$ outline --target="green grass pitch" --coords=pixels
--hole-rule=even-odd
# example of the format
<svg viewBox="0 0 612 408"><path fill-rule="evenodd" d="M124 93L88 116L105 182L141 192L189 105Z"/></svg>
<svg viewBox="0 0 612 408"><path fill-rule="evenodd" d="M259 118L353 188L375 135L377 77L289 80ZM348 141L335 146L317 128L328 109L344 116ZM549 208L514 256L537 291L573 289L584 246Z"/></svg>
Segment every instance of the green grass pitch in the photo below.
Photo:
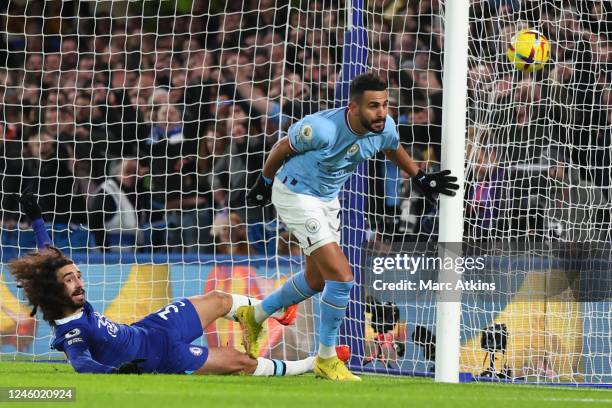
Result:
<svg viewBox="0 0 612 408"><path fill-rule="evenodd" d="M281 378L259 378L243 376L131 375L98 375L76 374L68 364L9 362L0 362L0 387L76 387L76 403L20 403L0 405L22 407L31 406L109 408L120 407L182 407L249 407L319 407L323 408L344 407L360 408L365 407L379 408L392 407L479 407L498 408L521 407L597 407L612 406L612 391L595 389L501 384L438 384L429 379L380 376L364 376L361 383L334 383L318 379L311 375Z"/></svg>

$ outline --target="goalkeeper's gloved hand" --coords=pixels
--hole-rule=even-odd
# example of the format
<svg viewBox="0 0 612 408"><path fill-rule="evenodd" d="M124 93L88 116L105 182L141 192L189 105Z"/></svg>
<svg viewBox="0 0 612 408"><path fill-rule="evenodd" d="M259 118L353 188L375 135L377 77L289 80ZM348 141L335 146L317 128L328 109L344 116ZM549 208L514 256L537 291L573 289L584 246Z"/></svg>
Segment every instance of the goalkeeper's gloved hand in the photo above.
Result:
<svg viewBox="0 0 612 408"><path fill-rule="evenodd" d="M143 374L143 369L138 365L146 360L144 359L136 359L130 362L123 363L118 367L113 369L112 373L119 374Z"/></svg>
<svg viewBox="0 0 612 408"><path fill-rule="evenodd" d="M258 177L256 182L247 195L247 204L255 206L264 206L271 202L272 190L272 180L268 179L261 173Z"/></svg>
<svg viewBox="0 0 612 408"><path fill-rule="evenodd" d="M455 196L456 192L454 190L459 190L459 185L453 182L457 181L456 177L449 175L451 174L450 170L442 170L444 171L427 174L420 170L413 179L415 185L424 195L430 201L435 202L436 194L443 194L451 196Z"/></svg>
<svg viewBox="0 0 612 408"><path fill-rule="evenodd" d="M31 192L26 190L20 195L15 194L15 198L19 201L22 210L30 220L32 222L37 219L42 219L42 211L36 200L35 196Z"/></svg>

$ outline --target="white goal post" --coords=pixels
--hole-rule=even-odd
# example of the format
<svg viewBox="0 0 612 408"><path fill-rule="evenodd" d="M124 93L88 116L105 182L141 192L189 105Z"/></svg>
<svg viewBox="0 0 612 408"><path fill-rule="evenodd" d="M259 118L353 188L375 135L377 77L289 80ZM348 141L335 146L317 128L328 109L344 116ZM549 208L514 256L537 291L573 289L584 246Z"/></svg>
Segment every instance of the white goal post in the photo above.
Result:
<svg viewBox="0 0 612 408"><path fill-rule="evenodd" d="M444 29L444 54L445 62L443 68L442 145L441 168L450 170L452 174L457 176L459 185L463 187L464 181L465 146L467 99L468 38L469 22L469 0L448 2L445 12L446 18ZM455 301L449 301L440 293L437 303L436 330L446 335L437 337L436 371L435 380L441 382L459 382L459 373L461 310L461 293L457 292ZM463 242L463 188L460 189L455 197L440 197L440 229L439 242L458 243ZM457 283L458 276L455 271L442 269L439 273L439 282ZM455 253L454 256L461 256L461 253Z"/></svg>

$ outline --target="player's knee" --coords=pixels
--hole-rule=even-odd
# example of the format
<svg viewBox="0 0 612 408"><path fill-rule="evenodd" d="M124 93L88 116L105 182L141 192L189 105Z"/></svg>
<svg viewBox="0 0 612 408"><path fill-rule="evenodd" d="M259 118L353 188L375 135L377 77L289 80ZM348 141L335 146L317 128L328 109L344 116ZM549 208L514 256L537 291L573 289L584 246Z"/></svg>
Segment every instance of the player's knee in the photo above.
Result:
<svg viewBox="0 0 612 408"><path fill-rule="evenodd" d="M336 280L343 282L351 282L355 279L354 278L352 271L349 267L347 270L343 270L338 272L337 277L339 278Z"/></svg>
<svg viewBox="0 0 612 408"><path fill-rule="evenodd" d="M339 247L335 244L329 244L318 249L313 253L312 257L321 276L326 280L331 280L345 282L353 281L353 274L349 263Z"/></svg>
<svg viewBox="0 0 612 408"><path fill-rule="evenodd" d="M339 262L337 264L333 264L329 265L328 270L327 276L332 280L344 282L348 282L353 281L353 274L350 265Z"/></svg>
<svg viewBox="0 0 612 408"><path fill-rule="evenodd" d="M203 295L200 295L189 298L189 299L194 305L198 305L201 307L205 307L209 310L214 310L218 311L223 314L222 312L230 309L233 301L231 295L221 291L217 290L213 290Z"/></svg>
<svg viewBox="0 0 612 408"><path fill-rule="evenodd" d="M310 288L315 291L320 292L322 291L325 285L325 281L321 278L319 277L312 281L307 279L307 283Z"/></svg>
<svg viewBox="0 0 612 408"><path fill-rule="evenodd" d="M233 300L231 295L227 293L217 290L213 290L205 295L210 301L214 302L218 310L228 310L231 308Z"/></svg>
<svg viewBox="0 0 612 408"><path fill-rule="evenodd" d="M322 291L324 287L325 281L323 277L318 270L314 261L310 260L307 258L305 271L305 275L306 281L309 287L314 290L318 291Z"/></svg>

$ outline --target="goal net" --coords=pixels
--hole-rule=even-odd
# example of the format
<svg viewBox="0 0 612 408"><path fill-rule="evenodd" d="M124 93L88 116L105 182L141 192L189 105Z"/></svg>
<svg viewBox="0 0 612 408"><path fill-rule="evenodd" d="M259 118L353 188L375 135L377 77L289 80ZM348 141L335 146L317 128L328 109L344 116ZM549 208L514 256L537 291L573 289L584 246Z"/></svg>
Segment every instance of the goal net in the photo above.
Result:
<svg viewBox="0 0 612 408"><path fill-rule="evenodd" d="M51 331L39 316L30 319L27 303L5 268L6 262L36 247L34 237L12 194L31 189L38 197L54 242L82 266L89 302L110 319L130 323L176 299L216 289L261 298L303 267L301 250L269 205L264 210L247 206L245 198L273 144L302 116L347 103L346 83L357 73L371 69L389 82L389 113L396 121L402 144L425 171L441 170L442 77L444 58L445 1L214 1L54 1L10 0L0 7L0 166L1 193L0 358L63 358L49 349ZM491 285L463 290L460 369L468 378L547 382L610 383L612 379L610 256L612 85L610 53L611 11L606 3L500 0L471 2L470 15L464 217L463 257L482 258L484 268L466 267L466 278ZM341 342L352 346L351 368L393 374L431 375L435 369L435 338L446 335L435 328L436 298L433 286L412 290L402 285L435 279L434 268L374 268L378 259L396 259L396 255L425 259L437 252L439 220L437 206L425 200L399 169L379 155L364 164L343 190L343 246L358 280L341 333ZM263 353L292 359L316 352L319 314L318 296L300 306L296 323L288 328L269 321ZM506 50L512 35L524 28L536 29L551 41L551 61L538 73L524 75L507 62ZM221 320L206 330L202 343L241 347L238 324Z"/></svg>

